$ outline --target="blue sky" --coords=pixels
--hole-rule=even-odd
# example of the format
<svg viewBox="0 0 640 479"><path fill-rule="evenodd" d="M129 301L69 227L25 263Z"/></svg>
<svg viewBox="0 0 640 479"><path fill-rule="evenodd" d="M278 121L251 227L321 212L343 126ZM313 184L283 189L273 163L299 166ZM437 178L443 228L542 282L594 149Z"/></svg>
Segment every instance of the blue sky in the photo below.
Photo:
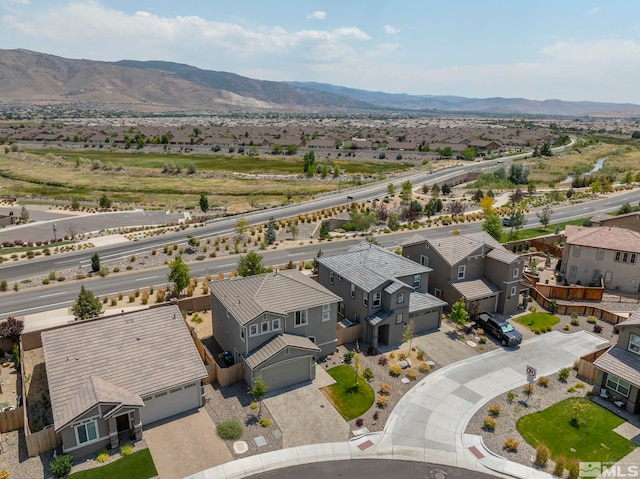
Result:
<svg viewBox="0 0 640 479"><path fill-rule="evenodd" d="M640 3L636 0L538 0L532 1L510 0L316 0L182 0L0 0L0 48L24 48L67 57L111 61L124 59L176 61L206 69L231 72L256 79L314 81L391 93L446 94L474 97L512 97L640 103Z"/></svg>

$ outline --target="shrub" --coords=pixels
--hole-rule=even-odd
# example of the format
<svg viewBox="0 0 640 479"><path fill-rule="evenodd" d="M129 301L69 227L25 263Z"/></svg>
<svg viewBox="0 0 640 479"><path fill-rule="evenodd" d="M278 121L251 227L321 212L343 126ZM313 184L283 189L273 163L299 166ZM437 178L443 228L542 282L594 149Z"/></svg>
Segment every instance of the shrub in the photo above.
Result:
<svg viewBox="0 0 640 479"><path fill-rule="evenodd" d="M112 297L110 302L111 306L116 306L117 304L117 299L114 297Z"/></svg>
<svg viewBox="0 0 640 479"><path fill-rule="evenodd" d="M392 389L392 386L386 383L380 383L380 393L386 395L390 393Z"/></svg>
<svg viewBox="0 0 640 479"><path fill-rule="evenodd" d="M579 326L580 324L580 322L578 318L572 318L570 323L571 323L572 326Z"/></svg>
<svg viewBox="0 0 640 479"><path fill-rule="evenodd" d="M574 312L571 313L570 316L572 320L577 319L578 319L578 313L574 311Z"/></svg>
<svg viewBox="0 0 640 479"><path fill-rule="evenodd" d="M600 334L602 332L603 328L601 325L595 324L594 324L593 328L593 332L597 334Z"/></svg>
<svg viewBox="0 0 640 479"><path fill-rule="evenodd" d="M388 363L388 358L386 356L382 355L378 360L378 364L384 366Z"/></svg>
<svg viewBox="0 0 640 479"><path fill-rule="evenodd" d="M566 457L562 455L556 457L554 461L555 463L553 474L556 476L561 477L563 476L567 461Z"/></svg>
<svg viewBox="0 0 640 479"><path fill-rule="evenodd" d="M426 363L422 363L419 367L419 371L423 373L428 373L430 370L430 366Z"/></svg>
<svg viewBox="0 0 640 479"><path fill-rule="evenodd" d="M499 416L499 415L501 411L501 406L498 404L491 404L489 407L489 411L492 416Z"/></svg>
<svg viewBox="0 0 640 479"><path fill-rule="evenodd" d="M262 418L260 421L260 426L264 428L268 427L270 424L270 420L267 418Z"/></svg>
<svg viewBox="0 0 640 479"><path fill-rule="evenodd" d="M564 330L566 331L569 330L569 324L564 324L563 329Z"/></svg>
<svg viewBox="0 0 640 479"><path fill-rule="evenodd" d="M109 455L107 451L107 450L102 449L97 455L95 460L100 463L104 463L105 462L109 459Z"/></svg>
<svg viewBox="0 0 640 479"><path fill-rule="evenodd" d="M391 359L394 359L396 356L394 352L392 352L389 354L389 358Z"/></svg>
<svg viewBox="0 0 640 479"><path fill-rule="evenodd" d="M0 291L5 292L8 290L8 284L7 280L4 279L0 281Z"/></svg>
<svg viewBox="0 0 640 479"><path fill-rule="evenodd" d="M546 387L544 388L548 387L549 382L549 378L545 376L540 376L537 381L539 386Z"/></svg>
<svg viewBox="0 0 640 479"><path fill-rule="evenodd" d="M242 425L239 421L233 420L220 421L216 426L216 430L219 437L223 439L230 440L237 440L241 438L243 434L243 430Z"/></svg>
<svg viewBox="0 0 640 479"><path fill-rule="evenodd" d="M347 351L343 356L343 360L345 364L350 364L352 360L355 353L354 351Z"/></svg>
<svg viewBox="0 0 640 479"><path fill-rule="evenodd" d="M570 369L565 367L566 368L562 368L559 372L559 379L564 382L569 378L570 374Z"/></svg>
<svg viewBox="0 0 640 479"><path fill-rule="evenodd" d="M401 367L397 365L391 365L389 369L389 374L394 377L399 377L402 371Z"/></svg>
<svg viewBox="0 0 640 479"><path fill-rule="evenodd" d="M250 409L253 410L257 409L258 405L256 402L252 402L250 405Z"/></svg>
<svg viewBox="0 0 640 479"><path fill-rule="evenodd" d="M389 398L386 396L378 396L377 400L376 401L376 405L380 408L384 408L388 405L389 401Z"/></svg>
<svg viewBox="0 0 640 479"><path fill-rule="evenodd" d="M415 369L411 368L406 371L406 377L410 379L415 380L417 377L417 372Z"/></svg>
<svg viewBox="0 0 640 479"><path fill-rule="evenodd" d="M550 451L547 446L543 444L539 444L536 449L536 464L541 467L545 467L550 457Z"/></svg>
<svg viewBox="0 0 640 479"><path fill-rule="evenodd" d="M369 381L374 378L374 375L370 368L365 368L365 370L363 372L362 376L365 380Z"/></svg>
<svg viewBox="0 0 640 479"><path fill-rule="evenodd" d="M574 385L576 389L583 389L585 388L585 384L581 382L578 382Z"/></svg>
<svg viewBox="0 0 640 479"><path fill-rule="evenodd" d="M568 461L569 479L578 479L580 475L580 464L578 460L574 458L573 458Z"/></svg>
<svg viewBox="0 0 640 479"><path fill-rule="evenodd" d="M398 358L399 361L403 361L407 359L407 355L404 353L399 353Z"/></svg>
<svg viewBox="0 0 640 479"><path fill-rule="evenodd" d="M486 416L483 421L484 425L484 428L489 431L494 431L497 423L495 418L490 416Z"/></svg>
<svg viewBox="0 0 640 479"><path fill-rule="evenodd" d="M364 420L362 418L358 418L355 423L357 427L362 427L364 423Z"/></svg>
<svg viewBox="0 0 640 479"><path fill-rule="evenodd" d="M486 344L487 340L487 337L484 335L480 335L478 338L479 343L482 344Z"/></svg>
<svg viewBox="0 0 640 479"><path fill-rule="evenodd" d="M6 469L1 469L0 472L0 479L8 479L9 477L9 471Z"/></svg>
<svg viewBox="0 0 640 479"><path fill-rule="evenodd" d="M417 358L419 361L423 361L425 356L425 352L421 350L418 350L417 354Z"/></svg>
<svg viewBox="0 0 640 479"><path fill-rule="evenodd" d="M578 390L574 387L576 386L571 386L567 388L567 393L574 393Z"/></svg>
<svg viewBox="0 0 640 479"><path fill-rule="evenodd" d="M504 448L509 451L514 452L518 451L517 450L519 445L519 441L516 439L512 437L507 437L509 438L506 438L503 444Z"/></svg>
<svg viewBox="0 0 640 479"><path fill-rule="evenodd" d="M133 446L129 444L124 444L126 445L121 446L119 451L120 455L124 457L132 454L133 450Z"/></svg>
<svg viewBox="0 0 640 479"><path fill-rule="evenodd" d="M58 455L58 456L50 462L49 466L52 473L55 477L63 477L67 475L71 471L73 459L71 455L66 454Z"/></svg>
<svg viewBox="0 0 640 479"><path fill-rule="evenodd" d="M594 316L588 316L586 321L590 324L595 324L597 322L597 318Z"/></svg>
<svg viewBox="0 0 640 479"><path fill-rule="evenodd" d="M517 394L511 391L507 393L507 401L511 403L515 400Z"/></svg>

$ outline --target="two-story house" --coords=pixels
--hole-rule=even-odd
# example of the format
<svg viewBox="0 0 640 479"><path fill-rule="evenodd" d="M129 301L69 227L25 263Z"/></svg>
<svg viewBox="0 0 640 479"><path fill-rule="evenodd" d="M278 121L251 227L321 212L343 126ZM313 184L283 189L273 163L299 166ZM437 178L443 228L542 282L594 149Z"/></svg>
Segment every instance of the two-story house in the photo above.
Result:
<svg viewBox="0 0 640 479"><path fill-rule="evenodd" d="M629 229L612 227L582 227L567 225L564 234L566 239L560 269L568 283L587 285L591 284L600 285L600 280L604 280L604 287L631 293L637 293L640 289L640 233Z"/></svg>
<svg viewBox="0 0 640 479"><path fill-rule="evenodd" d="M638 413L640 409L640 309L623 322L618 324L619 332L617 343L596 359L593 363L597 370L593 390L595 394L612 399L616 404L632 413Z"/></svg>
<svg viewBox="0 0 640 479"><path fill-rule="evenodd" d="M368 242L363 242L342 254L318 258L318 282L342 298L340 314L347 320L361 325L361 341L372 346L396 344L402 342L402 334L407 324L412 321L416 333L438 328L440 324L442 310L446 303L427 293L429 272L431 268L415 263L401 256Z"/></svg>
<svg viewBox="0 0 640 479"><path fill-rule="evenodd" d="M402 243L403 256L426 267L433 268L429 284L429 292L435 296L444 300L450 305L462 298L469 302L476 302L478 312L496 312L506 314L514 313L518 308L520 293L529 290L520 282L525 261L518 255L511 253L497 241L485 232L452 236L445 238L430 239L420 235L415 235Z"/></svg>
<svg viewBox="0 0 640 479"><path fill-rule="evenodd" d="M261 376L270 389L274 390L293 384L314 379L316 360L334 352L336 345L336 323L338 304L341 299L298 270L286 270L248 277L240 277L209 283L214 337L223 349L232 353L236 362L243 362L245 380L251 387L256 377Z"/></svg>

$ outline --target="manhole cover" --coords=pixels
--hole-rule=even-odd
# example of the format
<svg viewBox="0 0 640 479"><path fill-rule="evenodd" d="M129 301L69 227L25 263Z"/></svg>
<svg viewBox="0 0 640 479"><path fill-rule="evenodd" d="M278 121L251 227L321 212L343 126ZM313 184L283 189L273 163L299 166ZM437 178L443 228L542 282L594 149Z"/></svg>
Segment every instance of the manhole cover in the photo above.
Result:
<svg viewBox="0 0 640 479"><path fill-rule="evenodd" d="M234 442L233 447L234 453L239 454L243 454L247 452L248 450L248 444L244 441L238 441Z"/></svg>

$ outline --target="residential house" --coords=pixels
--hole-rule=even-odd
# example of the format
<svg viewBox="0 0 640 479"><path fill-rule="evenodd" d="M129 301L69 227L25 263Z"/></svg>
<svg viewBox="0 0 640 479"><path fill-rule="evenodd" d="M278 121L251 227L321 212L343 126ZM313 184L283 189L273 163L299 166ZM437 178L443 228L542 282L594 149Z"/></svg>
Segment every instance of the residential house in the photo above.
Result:
<svg viewBox="0 0 640 479"><path fill-rule="evenodd" d="M375 347L401 343L404 330L409 321L413 321L415 333L439 328L442 310L446 303L427 293L429 275L431 268L418 264L371 243L365 241L351 248L345 253L329 257L325 256L318 258L318 282L342 298L340 313L348 323L361 323L361 341Z"/></svg>
<svg viewBox="0 0 640 479"><path fill-rule="evenodd" d="M623 292L636 293L640 290L640 233L629 229L612 227L582 227L567 225L564 234L566 239L560 269L565 278L569 283L586 285L591 284L601 285L599 280L603 279L605 288L618 290Z"/></svg>
<svg viewBox="0 0 640 479"><path fill-rule="evenodd" d="M591 226L611 226L621 228L625 228L633 231L640 232L640 212L632 212L627 214L615 215L616 216L604 213L599 213L590 218L590 222Z"/></svg>
<svg viewBox="0 0 640 479"><path fill-rule="evenodd" d="M261 376L270 389L274 390L300 382L314 379L316 360L334 352L336 347L336 318L340 298L298 270L287 270L253 276L232 278L224 281L209 282L214 337L223 349L232 353L236 362L243 362L245 382L251 386L257 377Z"/></svg>
<svg viewBox="0 0 640 479"><path fill-rule="evenodd" d="M61 433L64 452L78 457L118 445L119 435L134 433L137 439L141 439L143 426L201 406L203 394L202 381L208 375L177 305L167 305L105 318L82 321L57 329L42 332L42 341L55 431Z"/></svg>
<svg viewBox="0 0 640 479"><path fill-rule="evenodd" d="M528 288L521 283L524 261L520 256L510 252L497 241L485 232L453 236L445 238L427 238L421 235L415 235L402 243L404 256L426 267L434 268L430 277L429 292L435 296L444 300L450 305L462 298L469 302L476 302L478 312L495 312L509 314L516 311L520 302L519 297L521 293L528 295Z"/></svg>
<svg viewBox="0 0 640 479"><path fill-rule="evenodd" d="M617 325L619 332L617 343L594 361L596 372L593 391L603 397L610 398L619 406L632 413L640 413L640 310L637 310L630 318Z"/></svg>

